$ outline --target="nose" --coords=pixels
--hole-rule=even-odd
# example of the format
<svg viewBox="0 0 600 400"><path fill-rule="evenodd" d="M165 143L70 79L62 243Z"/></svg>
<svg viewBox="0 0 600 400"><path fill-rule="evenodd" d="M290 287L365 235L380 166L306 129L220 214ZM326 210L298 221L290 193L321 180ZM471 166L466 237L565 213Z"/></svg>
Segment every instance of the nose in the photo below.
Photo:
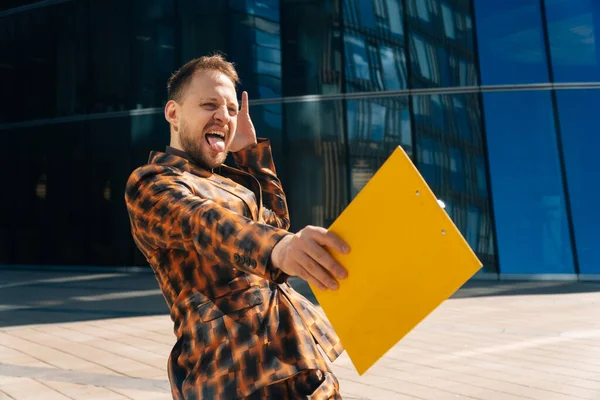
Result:
<svg viewBox="0 0 600 400"><path fill-rule="evenodd" d="M217 121L223 125L227 124L231 118L228 111L226 106L222 106L224 107L219 107L215 112L213 118Z"/></svg>

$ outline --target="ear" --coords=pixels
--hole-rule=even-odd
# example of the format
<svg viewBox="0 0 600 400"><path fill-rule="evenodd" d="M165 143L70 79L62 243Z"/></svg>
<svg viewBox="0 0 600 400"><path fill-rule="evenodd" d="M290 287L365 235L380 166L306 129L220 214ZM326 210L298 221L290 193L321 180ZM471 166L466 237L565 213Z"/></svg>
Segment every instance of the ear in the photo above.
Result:
<svg viewBox="0 0 600 400"><path fill-rule="evenodd" d="M174 100L170 100L166 103L164 111L165 118L176 131L178 128L179 110L179 106Z"/></svg>

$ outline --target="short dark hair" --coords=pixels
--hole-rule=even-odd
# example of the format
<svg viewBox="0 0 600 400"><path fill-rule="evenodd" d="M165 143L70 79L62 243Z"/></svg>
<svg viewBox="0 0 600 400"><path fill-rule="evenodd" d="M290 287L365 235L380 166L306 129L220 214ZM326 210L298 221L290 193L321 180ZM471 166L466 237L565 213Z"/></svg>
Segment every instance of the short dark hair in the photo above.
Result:
<svg viewBox="0 0 600 400"><path fill-rule="evenodd" d="M184 64L181 68L171 75L167 85L168 95L168 99L178 101L180 100L185 89L191 80L195 72L201 70L207 70L218 71L230 78L235 87L239 82L239 78L233 63L225 60L224 56L218 53L212 55L196 58Z"/></svg>

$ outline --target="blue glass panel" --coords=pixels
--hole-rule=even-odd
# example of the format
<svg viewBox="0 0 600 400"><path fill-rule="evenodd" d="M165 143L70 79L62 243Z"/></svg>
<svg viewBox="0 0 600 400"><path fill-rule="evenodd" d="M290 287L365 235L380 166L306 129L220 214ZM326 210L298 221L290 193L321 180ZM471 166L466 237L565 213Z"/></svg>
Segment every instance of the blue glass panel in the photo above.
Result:
<svg viewBox="0 0 600 400"><path fill-rule="evenodd" d="M600 125L600 115L597 110L597 106L600 102L600 90L578 90L574 91L561 91L557 93L564 153L575 235L580 270L581 274L600 274L600 208L598 204L600 197L600 158L597 153L600 148L600 137L597 132Z"/></svg>
<svg viewBox="0 0 600 400"><path fill-rule="evenodd" d="M497 84L516 84L548 82L548 75L539 0L475 0L474 4L481 71L482 84L486 85Z"/></svg>
<svg viewBox="0 0 600 400"><path fill-rule="evenodd" d="M365 27L371 28L375 28L376 24L375 23L375 18L373 10L373 1L358 1L358 8L361 25Z"/></svg>
<svg viewBox="0 0 600 400"><path fill-rule="evenodd" d="M284 104L285 157L283 161L286 166L285 178L282 183L286 190L291 220L291 231L296 231L308 225L329 226L339 215L348 204L348 186L346 148L347 144L344 139L342 101L322 101L320 102L300 102Z"/></svg>
<svg viewBox="0 0 600 400"><path fill-rule="evenodd" d="M465 191L465 173L464 162L462 153L461 149L457 148L451 148L450 153L450 160L451 182L453 189L460 191Z"/></svg>
<svg viewBox="0 0 600 400"><path fill-rule="evenodd" d="M550 94L547 90L527 92L501 92L484 94L484 104L490 169L500 268L500 273L574 273L574 267L559 165L558 150Z"/></svg>
<svg viewBox="0 0 600 400"><path fill-rule="evenodd" d="M266 61L281 64L281 50L277 48L269 48L261 46L260 43L256 46L257 58L264 61Z"/></svg>
<svg viewBox="0 0 600 400"><path fill-rule="evenodd" d="M395 98L348 100L346 104L346 117L349 141L348 146L351 172L351 197L355 196L397 147L401 146L410 156L412 152L412 140L410 132L410 121L408 109L409 105L407 96L400 96Z"/></svg>
<svg viewBox="0 0 600 400"><path fill-rule="evenodd" d="M572 81L600 81L600 2L596 0L545 0L547 20L553 68L555 81L559 82Z"/></svg>
<svg viewBox="0 0 600 400"><path fill-rule="evenodd" d="M441 1L407 0L408 23L407 27L410 39L411 86L415 88L466 86L475 85L479 82L475 65L475 50L473 44L473 34L470 2Z"/></svg>
<svg viewBox="0 0 600 400"><path fill-rule="evenodd" d="M324 0L307 2L294 0L279 0L282 24L280 24L281 32L282 64L286 66L282 69L283 81L283 96L298 96L312 94L319 94L340 93L342 89L342 70L344 59L342 37L340 32L342 16L338 0ZM354 20L358 19L354 11L344 7L346 24L350 15L354 15Z"/></svg>
<svg viewBox="0 0 600 400"><path fill-rule="evenodd" d="M273 21L279 21L279 2L276 0L229 0L229 4L232 9L243 12L243 13L258 16Z"/></svg>
<svg viewBox="0 0 600 400"><path fill-rule="evenodd" d="M486 177L485 154L480 120L481 116L478 94L439 95L441 94L413 96L414 129L417 133L416 140L417 167L437 197L445 202L447 212L465 237L484 265L483 271L496 272L497 263L494 252L493 230L491 224L491 208Z"/></svg>
<svg viewBox="0 0 600 400"><path fill-rule="evenodd" d="M351 0L343 0L342 5L344 13L344 28L343 32L345 51L344 55L346 92L393 90L399 90L407 87L406 62L402 26L403 11L400 0L379 0L375 1Z"/></svg>
<svg viewBox="0 0 600 400"><path fill-rule="evenodd" d="M258 29L255 31L256 35L256 42L262 46L278 49L280 49L280 38L279 34L268 33L264 31Z"/></svg>
<svg viewBox="0 0 600 400"><path fill-rule="evenodd" d="M386 3L389 20L389 28L392 34L400 36L404 36L404 31L402 17L402 6L399 0L387 0Z"/></svg>
<svg viewBox="0 0 600 400"><path fill-rule="evenodd" d="M366 51L365 39L350 35L345 35L344 39L346 51L346 68L348 76L354 79L365 80L370 80L369 64Z"/></svg>
<svg viewBox="0 0 600 400"><path fill-rule="evenodd" d="M285 159L283 155L283 139L282 135L283 121L282 115L283 111L283 107L281 103L264 105L256 105L250 106L250 115L257 133L258 137L268 138L270 141L276 170L279 176L283 177L285 174Z"/></svg>

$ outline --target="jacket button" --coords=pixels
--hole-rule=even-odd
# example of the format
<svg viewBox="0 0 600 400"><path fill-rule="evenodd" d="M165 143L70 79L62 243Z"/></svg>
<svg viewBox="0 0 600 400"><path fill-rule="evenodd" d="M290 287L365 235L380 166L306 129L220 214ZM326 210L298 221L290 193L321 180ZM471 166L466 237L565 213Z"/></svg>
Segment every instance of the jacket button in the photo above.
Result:
<svg viewBox="0 0 600 400"><path fill-rule="evenodd" d="M245 261L244 256L237 254L235 254L234 257L234 259L237 264L241 266L245 264Z"/></svg>

